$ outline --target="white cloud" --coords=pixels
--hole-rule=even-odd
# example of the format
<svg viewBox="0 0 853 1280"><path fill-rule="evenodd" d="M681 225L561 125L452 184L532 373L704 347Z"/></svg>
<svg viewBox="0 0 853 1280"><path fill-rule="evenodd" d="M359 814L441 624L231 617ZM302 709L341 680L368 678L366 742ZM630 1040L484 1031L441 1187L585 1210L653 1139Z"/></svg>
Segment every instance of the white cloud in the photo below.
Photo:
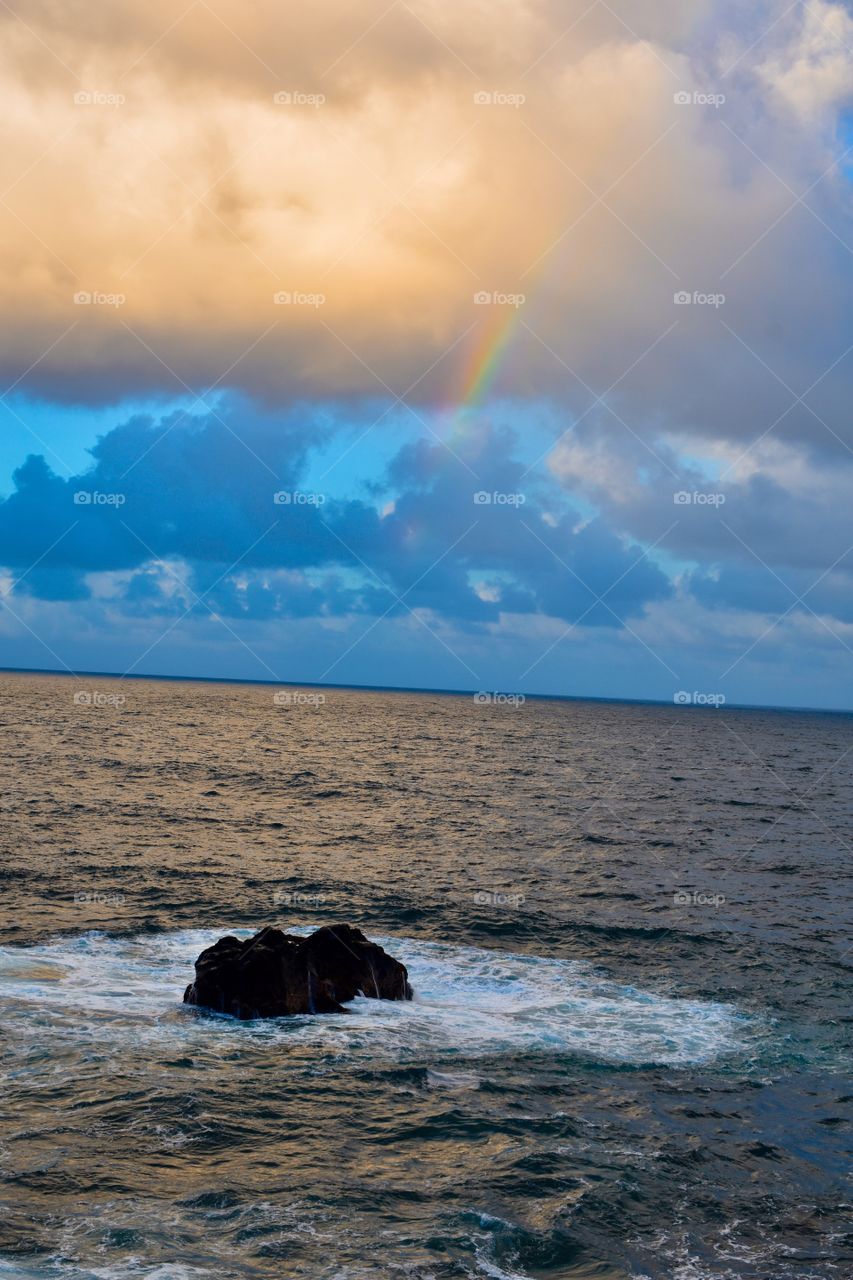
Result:
<svg viewBox="0 0 853 1280"><path fill-rule="evenodd" d="M811 0L802 9L802 24L793 34L789 44L769 57L757 67L757 72L771 95L782 102L798 116L808 118L824 117L853 100L853 18L842 4L829 3L824 0Z"/></svg>

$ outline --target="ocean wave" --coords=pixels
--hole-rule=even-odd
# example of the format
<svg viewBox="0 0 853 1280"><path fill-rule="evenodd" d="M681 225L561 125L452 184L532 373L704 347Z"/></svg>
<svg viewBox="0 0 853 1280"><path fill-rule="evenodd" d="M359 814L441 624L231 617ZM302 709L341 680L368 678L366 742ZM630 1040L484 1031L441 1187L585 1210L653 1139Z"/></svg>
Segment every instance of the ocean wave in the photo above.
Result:
<svg viewBox="0 0 853 1280"><path fill-rule="evenodd" d="M132 1257L125 1263L117 1265L82 1267L62 1261L36 1265L13 1263L0 1259L0 1280L77 1280L207 1280L217 1274L209 1269L179 1264L154 1265Z"/></svg>
<svg viewBox="0 0 853 1280"><path fill-rule="evenodd" d="M405 1058L418 1055L479 1057L525 1053L567 1055L629 1066L704 1064L743 1048L751 1021L729 1004L670 997L618 983L583 963L395 936L376 939L408 966L416 997L412 1003L388 1003L359 998L352 1002L350 1016L301 1017L245 1024L196 1012L180 1003L197 955L226 931L246 936L248 931L196 930L118 937L96 933L60 938L36 946L0 948L0 986L16 1017L38 1012L41 1027L46 1017L66 1034L112 1039L134 1036L163 1039L186 1055L239 1038L261 1045L298 1042L299 1047Z"/></svg>

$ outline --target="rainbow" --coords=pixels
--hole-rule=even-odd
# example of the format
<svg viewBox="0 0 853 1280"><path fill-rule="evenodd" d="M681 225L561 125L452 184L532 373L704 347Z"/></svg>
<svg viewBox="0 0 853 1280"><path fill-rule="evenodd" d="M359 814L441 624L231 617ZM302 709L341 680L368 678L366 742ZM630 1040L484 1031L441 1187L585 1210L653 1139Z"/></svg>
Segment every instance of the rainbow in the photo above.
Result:
<svg viewBox="0 0 853 1280"><path fill-rule="evenodd" d="M445 428L452 434L458 435L470 420L471 411L481 406L491 391L500 372L520 323L521 307L495 304L478 328L474 341L469 348L456 391L449 396L449 403L444 415Z"/></svg>
<svg viewBox="0 0 853 1280"><path fill-rule="evenodd" d="M456 403L466 407L473 407L481 403L491 389L500 370L503 357L507 351L518 324L519 309L513 308L508 315L498 314L495 319L483 326L478 340L469 356L462 381L462 389Z"/></svg>

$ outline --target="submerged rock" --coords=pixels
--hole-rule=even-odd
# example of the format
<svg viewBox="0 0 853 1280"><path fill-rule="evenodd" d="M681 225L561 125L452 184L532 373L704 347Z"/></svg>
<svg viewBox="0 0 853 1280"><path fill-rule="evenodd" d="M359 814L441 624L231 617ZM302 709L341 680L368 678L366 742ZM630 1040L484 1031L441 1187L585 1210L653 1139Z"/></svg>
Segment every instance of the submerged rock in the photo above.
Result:
<svg viewBox="0 0 853 1280"><path fill-rule="evenodd" d="M267 927L246 941L228 935L202 952L195 963L196 980L185 989L184 1002L245 1019L312 1013L347 1012L343 1005L359 994L376 999L408 1000L413 997L405 966L386 953L382 947L368 940L361 931L347 924L323 927L304 939Z"/></svg>

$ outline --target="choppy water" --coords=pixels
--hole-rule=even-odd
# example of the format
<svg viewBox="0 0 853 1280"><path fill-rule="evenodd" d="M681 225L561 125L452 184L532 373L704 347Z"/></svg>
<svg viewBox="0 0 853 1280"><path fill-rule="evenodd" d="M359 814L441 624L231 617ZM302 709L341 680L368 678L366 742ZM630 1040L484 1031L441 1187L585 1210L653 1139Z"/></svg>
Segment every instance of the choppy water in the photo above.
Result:
<svg viewBox="0 0 853 1280"><path fill-rule="evenodd" d="M192 1280L282 1277L442 1280L458 1277L833 1280L853 1273L850 1221L850 871L853 846L853 717L551 702L484 706L462 698L327 691L325 704L279 706L265 687L0 677L2 836L0 962L2 1102L0 1109L0 1276L34 1280ZM417 998L411 1005L356 1001L351 1015L248 1024L198 1014L179 1003L196 954L219 935L272 922L304 930L339 919L358 924L408 965ZM74 692L107 695L78 706Z"/></svg>

